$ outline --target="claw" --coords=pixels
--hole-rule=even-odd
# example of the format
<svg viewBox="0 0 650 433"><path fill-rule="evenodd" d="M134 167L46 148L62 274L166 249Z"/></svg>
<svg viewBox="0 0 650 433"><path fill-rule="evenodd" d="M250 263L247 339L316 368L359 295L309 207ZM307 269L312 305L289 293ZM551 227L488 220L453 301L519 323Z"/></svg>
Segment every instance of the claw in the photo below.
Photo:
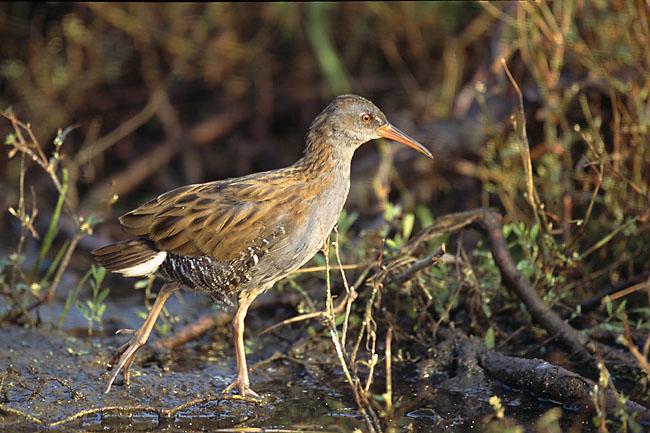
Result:
<svg viewBox="0 0 650 433"><path fill-rule="evenodd" d="M136 353L144 344L144 342L136 332L134 336L130 341L119 348L114 355L109 364L108 370L111 371L115 365L116 367L109 379L105 393L109 392L120 371L123 370L124 383L128 386L130 377L130 368L135 358Z"/></svg>
<svg viewBox="0 0 650 433"><path fill-rule="evenodd" d="M133 342L134 338L133 337L130 341L124 344L117 349L111 358L108 365L107 370L111 371L113 367L120 358L124 352L128 349Z"/></svg>
<svg viewBox="0 0 650 433"><path fill-rule="evenodd" d="M121 334L127 335L131 335L136 333L137 331L133 329L127 328L121 328L123 329L119 329L114 333L117 335L123 335Z"/></svg>
<svg viewBox="0 0 650 433"><path fill-rule="evenodd" d="M263 399L262 398L261 396L249 387L245 387L244 389L239 391L240 395L244 396L242 397L247 397L259 400Z"/></svg>
<svg viewBox="0 0 650 433"><path fill-rule="evenodd" d="M260 400L263 398L257 393L251 389L249 384L242 380L238 377L235 381L226 387L222 392L222 394L226 394L230 393L233 389L237 388L238 395L242 397L246 397L258 400Z"/></svg>

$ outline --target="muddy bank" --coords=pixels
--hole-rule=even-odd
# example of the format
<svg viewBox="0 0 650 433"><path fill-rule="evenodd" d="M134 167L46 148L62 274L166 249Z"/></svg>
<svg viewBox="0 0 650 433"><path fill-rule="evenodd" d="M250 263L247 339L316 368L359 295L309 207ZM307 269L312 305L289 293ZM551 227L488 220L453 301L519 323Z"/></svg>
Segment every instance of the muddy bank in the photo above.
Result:
<svg viewBox="0 0 650 433"><path fill-rule="evenodd" d="M0 357L1 427L28 430L40 425L68 431L72 427L103 430L108 427L147 429L167 427L193 430L208 426L212 428L269 426L307 429L341 425L346 430L361 425L354 417L354 405L333 389L317 386L296 367L275 362L254 370L256 387L266 398L262 405L219 394L236 374L228 354L215 359L187 350L177 351L162 361L150 359L136 367L130 387L115 386L109 394L104 394L106 376L102 374L111 352L96 340L86 340L45 331L11 327L0 330L3 348ZM145 352L140 360L148 359ZM317 419L319 424L309 424Z"/></svg>
<svg viewBox="0 0 650 433"><path fill-rule="evenodd" d="M290 358L299 352L316 354L318 340L309 341L285 355L280 351L273 357L273 348L285 348L293 332L286 329L282 336L257 337L251 333L252 345L257 351L252 354L254 388L266 398L262 404L219 394L235 376L234 362L226 341L220 351L221 343L197 342L171 353L143 350L135 366L130 387L115 386L109 394L104 394L106 376L102 374L114 347L121 341L118 337L80 338L39 329L5 327L0 330L2 349L0 356L0 428L4 431L31 431L38 427L56 431L194 431L227 429L268 428L296 431L347 432L365 428L343 379L334 366L325 364L326 357L308 356L302 364ZM395 396L401 405L392 424L394 431L426 432L435 430L458 432L474 431L482 426L493 411L489 403L489 396L499 395L508 414L525 425L535 423L540 414L555 406L552 402L543 402L498 383L484 382L482 377L465 370L436 374L431 362L397 366L394 372ZM440 348L447 356L434 365L441 366L453 357L450 346L442 344ZM569 411L564 417L567 424L574 423L577 417L587 422L589 418ZM228 335L217 333L217 340Z"/></svg>

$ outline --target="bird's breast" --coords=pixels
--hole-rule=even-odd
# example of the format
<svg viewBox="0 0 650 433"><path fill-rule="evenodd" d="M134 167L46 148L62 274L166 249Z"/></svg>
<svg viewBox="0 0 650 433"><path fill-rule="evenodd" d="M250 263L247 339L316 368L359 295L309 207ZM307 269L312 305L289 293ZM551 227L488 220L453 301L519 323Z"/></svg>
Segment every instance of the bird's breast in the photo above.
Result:
<svg viewBox="0 0 650 433"><path fill-rule="evenodd" d="M299 215L295 215L293 220L287 226L287 233L283 240L272 249L272 254L267 255L276 274L286 274L302 266L314 256L321 248L325 240L337 222L348 195L349 189L349 176L341 176L313 197L303 213ZM283 209L278 209L278 212L283 212Z"/></svg>

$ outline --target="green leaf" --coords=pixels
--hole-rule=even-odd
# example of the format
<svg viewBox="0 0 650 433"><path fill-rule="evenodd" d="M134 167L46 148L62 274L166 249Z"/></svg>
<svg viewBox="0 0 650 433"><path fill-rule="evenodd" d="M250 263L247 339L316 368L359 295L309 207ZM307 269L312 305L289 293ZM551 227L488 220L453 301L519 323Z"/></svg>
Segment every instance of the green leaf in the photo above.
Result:
<svg viewBox="0 0 650 433"><path fill-rule="evenodd" d="M86 320L89 320L90 314L90 312L86 306L82 302L78 301L76 303L77 308L81 313Z"/></svg>
<svg viewBox="0 0 650 433"><path fill-rule="evenodd" d="M91 268L92 275L93 277L93 281L98 284L96 285L98 286L100 285L104 278L106 273L106 269L104 267L92 265Z"/></svg>
<svg viewBox="0 0 650 433"><path fill-rule="evenodd" d="M608 314L608 316L612 317L613 308L611 300L610 301L609 297L606 297L606 310Z"/></svg>
<svg viewBox="0 0 650 433"><path fill-rule="evenodd" d="M418 205L415 209L415 213L417 217L420 227L424 228L429 226L433 224L434 220L433 215L431 211L428 207L422 205Z"/></svg>
<svg viewBox="0 0 650 433"><path fill-rule="evenodd" d="M32 274L35 275L39 268L42 261L51 248L54 239L58 232L59 222L62 209L67 193L69 185L69 178L67 169L62 169L62 180L61 191L58 197L49 225L37 258L32 269Z"/></svg>
<svg viewBox="0 0 650 433"><path fill-rule="evenodd" d="M96 303L100 304L104 302L109 293L109 289L108 288L104 288L99 294L96 300Z"/></svg>
<svg viewBox="0 0 650 433"><path fill-rule="evenodd" d="M530 239L532 240L536 240L539 232L540 227L539 224L534 224L531 229L530 232Z"/></svg>
<svg viewBox="0 0 650 433"><path fill-rule="evenodd" d="M396 218L402 213L402 209L400 205L396 205L389 202L386 205L384 212L384 217L387 222L391 222Z"/></svg>
<svg viewBox="0 0 650 433"><path fill-rule="evenodd" d="M79 305L79 302L77 301L77 297L82 287L90 276L90 271L89 269L79 281L73 290L69 291L64 304L62 312L58 320L57 324L57 328L59 331L62 329L63 323L69 312L69 311L73 304Z"/></svg>
<svg viewBox="0 0 650 433"><path fill-rule="evenodd" d="M337 227L338 225L338 230L340 234L345 234L349 230L352 225L358 218L359 214L356 212L352 212L348 214L344 208L341 213L338 220Z"/></svg>
<svg viewBox="0 0 650 433"><path fill-rule="evenodd" d="M494 327L490 326L487 331L484 337L484 341L485 345L488 349L493 349L495 345L495 334Z"/></svg>
<svg viewBox="0 0 650 433"><path fill-rule="evenodd" d="M5 139L5 145L14 145L16 141L16 137L14 133L11 133L7 135Z"/></svg>
<svg viewBox="0 0 650 433"><path fill-rule="evenodd" d="M621 317L622 313L625 312L626 306L626 301L628 300L624 300L617 306L616 313L616 317Z"/></svg>
<svg viewBox="0 0 650 433"><path fill-rule="evenodd" d="M414 225L415 220L415 216L411 213L408 213L404 215L402 223L402 236L403 240L408 240L412 233Z"/></svg>

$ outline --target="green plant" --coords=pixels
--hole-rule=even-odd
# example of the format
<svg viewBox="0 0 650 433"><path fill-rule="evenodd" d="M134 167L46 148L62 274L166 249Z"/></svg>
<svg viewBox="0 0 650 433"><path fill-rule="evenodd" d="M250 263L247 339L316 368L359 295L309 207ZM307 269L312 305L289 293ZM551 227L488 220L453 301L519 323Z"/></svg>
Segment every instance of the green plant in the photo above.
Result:
<svg viewBox="0 0 650 433"><path fill-rule="evenodd" d="M65 139L74 128L59 129L53 141L51 153L48 157L28 124L22 122L8 109L1 114L11 123L13 131L6 136L5 145L9 148L7 152L10 160L18 160L18 204L9 207L8 212L20 222L20 233L14 252L10 253L0 274L0 282L9 300L9 308L0 318L0 324L4 321L15 322L23 320L33 324L30 312L41 305L52 300L80 240L86 235L91 234L99 219L92 214L87 217L79 216L76 209L76 202L71 199L69 169L63 165L64 158L62 151ZM57 199L42 242L35 225L39 210L34 187L35 180L27 176L31 165L37 166L57 192ZM43 272L41 268L43 262L51 251L61 224L62 212L73 222L75 230L71 238L62 241L50 265ZM28 241L41 241L37 246L38 253L29 271L24 269L27 261L24 252ZM31 193L31 201L26 200L26 191L29 186Z"/></svg>
<svg viewBox="0 0 650 433"><path fill-rule="evenodd" d="M410 237L413 232L416 219L414 214L409 212L403 212L402 205L385 202L384 219L388 224L382 229L382 233L385 238L385 244L387 248L388 255L396 253ZM394 228L393 236L389 237L391 227Z"/></svg>
<svg viewBox="0 0 650 433"><path fill-rule="evenodd" d="M90 274L93 277L90 279L91 297L84 302L78 301L76 303L77 307L88 323L88 335L93 335L93 326L96 323L101 331L102 328L102 318L106 308L106 304L104 302L109 293L109 288L102 288L102 284L106 273L106 269L102 267L91 265Z"/></svg>
<svg viewBox="0 0 650 433"><path fill-rule="evenodd" d="M69 291L66 297L61 315L59 317L57 324L57 328L60 332L62 330L65 319L67 317L72 306L77 304L78 296L82 288L87 280L90 276L92 272L92 268L90 268L78 282L74 289Z"/></svg>

